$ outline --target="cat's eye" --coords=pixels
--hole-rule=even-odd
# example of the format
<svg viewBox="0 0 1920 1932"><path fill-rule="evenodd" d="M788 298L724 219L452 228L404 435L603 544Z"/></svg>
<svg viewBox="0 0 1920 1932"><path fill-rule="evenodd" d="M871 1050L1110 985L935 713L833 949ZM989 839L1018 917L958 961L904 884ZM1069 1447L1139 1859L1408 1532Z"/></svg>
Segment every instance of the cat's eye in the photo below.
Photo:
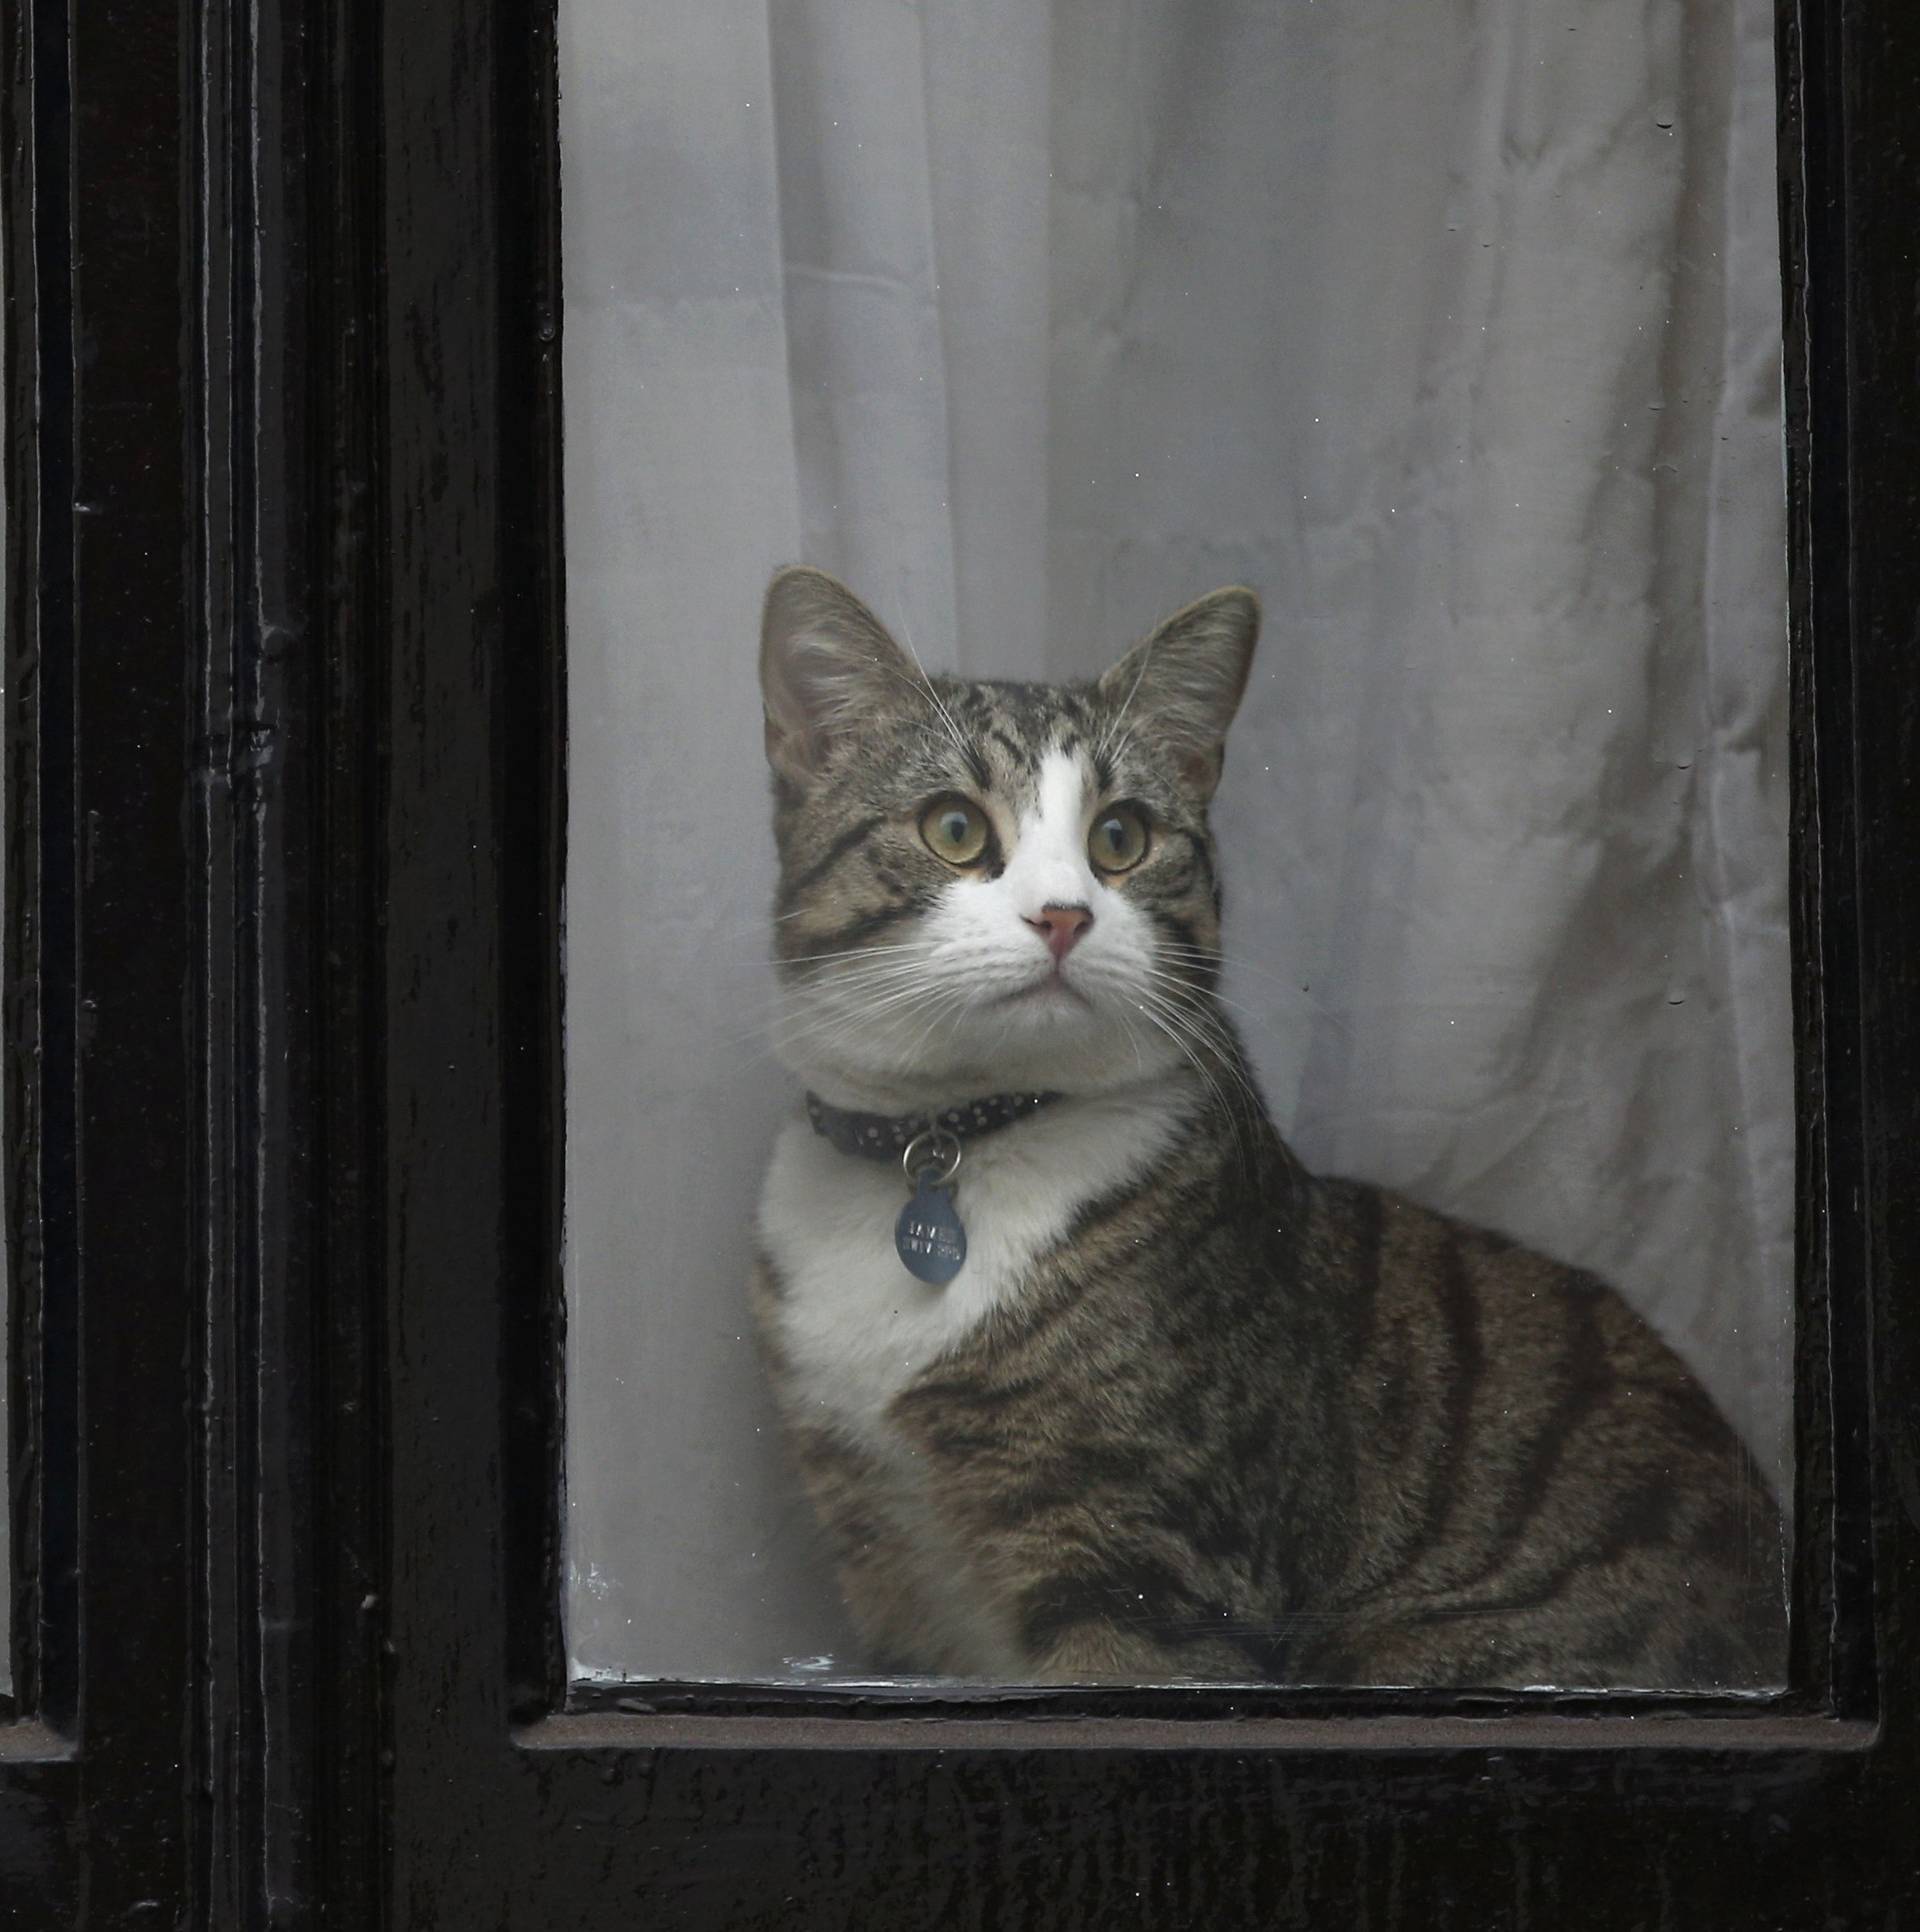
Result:
<svg viewBox="0 0 1920 1932"><path fill-rule="evenodd" d="M921 835L928 848L945 862L958 866L971 864L981 856L988 842L989 828L985 815L978 806L963 798L949 795L936 800L923 812L919 824Z"/></svg>
<svg viewBox="0 0 1920 1932"><path fill-rule="evenodd" d="M1136 866L1146 854L1149 843L1149 830L1144 814L1136 807L1126 803L1107 807L1097 816L1089 836L1089 858L1097 870L1111 874L1124 872Z"/></svg>

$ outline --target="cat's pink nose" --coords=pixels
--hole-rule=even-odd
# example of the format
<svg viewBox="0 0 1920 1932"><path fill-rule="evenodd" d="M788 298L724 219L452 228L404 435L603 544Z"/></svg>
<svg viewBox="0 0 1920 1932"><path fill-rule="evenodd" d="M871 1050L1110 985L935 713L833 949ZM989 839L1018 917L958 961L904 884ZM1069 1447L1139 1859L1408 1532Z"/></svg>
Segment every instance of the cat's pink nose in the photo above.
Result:
<svg viewBox="0 0 1920 1932"><path fill-rule="evenodd" d="M1027 924L1046 939L1056 962L1062 961L1092 923L1093 917L1089 908L1078 905L1050 904L1043 907L1039 915L1026 920Z"/></svg>

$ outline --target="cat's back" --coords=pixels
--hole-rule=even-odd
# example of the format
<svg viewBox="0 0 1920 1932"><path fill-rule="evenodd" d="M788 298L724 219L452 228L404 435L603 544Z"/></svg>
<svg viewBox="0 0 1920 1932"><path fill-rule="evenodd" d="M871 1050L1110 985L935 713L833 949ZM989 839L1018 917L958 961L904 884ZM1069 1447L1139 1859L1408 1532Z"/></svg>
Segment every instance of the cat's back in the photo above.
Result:
<svg viewBox="0 0 1920 1932"><path fill-rule="evenodd" d="M1340 1432L1351 1485L1344 1507L1365 1528L1321 1578L1324 1600L1363 1611L1326 1649L1328 1674L1402 1675L1409 1681L1538 1681L1738 1686L1777 1680L1783 1659L1782 1550L1777 1510L1750 1453L1684 1362L1616 1291L1595 1276L1490 1231L1358 1182L1322 1181L1314 1188L1327 1251L1345 1256L1349 1426Z"/></svg>
<svg viewBox="0 0 1920 1932"><path fill-rule="evenodd" d="M1518 1493L1586 1468L1689 1470L1706 1486L1750 1477L1753 1466L1738 1438L1686 1364L1619 1292L1591 1272L1555 1259L1502 1234L1364 1183L1328 1179L1315 1184L1316 1211L1328 1227L1319 1249L1337 1256L1333 1280L1311 1282L1310 1292L1345 1301L1345 1329L1362 1384L1358 1400L1379 1428L1383 1453L1400 1444L1478 1472L1492 1486Z"/></svg>

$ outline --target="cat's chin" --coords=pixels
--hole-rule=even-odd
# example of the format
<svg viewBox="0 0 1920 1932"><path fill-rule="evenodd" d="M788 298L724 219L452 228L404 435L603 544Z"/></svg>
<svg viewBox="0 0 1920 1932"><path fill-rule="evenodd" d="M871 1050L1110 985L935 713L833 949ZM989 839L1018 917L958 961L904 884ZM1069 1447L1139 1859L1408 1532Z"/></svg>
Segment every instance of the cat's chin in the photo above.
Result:
<svg viewBox="0 0 1920 1932"><path fill-rule="evenodd" d="M957 1002L939 1024L906 1035L896 1027L835 1028L831 1052L809 1051L809 1029L799 1028L775 1049L780 1060L806 1087L834 1105L895 1114L939 1110L991 1093L1037 1091L1089 1096L1160 1083L1187 1068L1187 1058L1169 1032L1108 986L1076 983L1074 975L1042 974L1018 986Z"/></svg>
<svg viewBox="0 0 1920 1932"><path fill-rule="evenodd" d="M1069 1054L1084 1053L1083 1041L1089 1029L1098 1029L1100 1022L1094 1003L1084 992L1059 980L1047 980L998 996L979 1010L1003 1035L1022 1058L1038 1043L1064 1044Z"/></svg>

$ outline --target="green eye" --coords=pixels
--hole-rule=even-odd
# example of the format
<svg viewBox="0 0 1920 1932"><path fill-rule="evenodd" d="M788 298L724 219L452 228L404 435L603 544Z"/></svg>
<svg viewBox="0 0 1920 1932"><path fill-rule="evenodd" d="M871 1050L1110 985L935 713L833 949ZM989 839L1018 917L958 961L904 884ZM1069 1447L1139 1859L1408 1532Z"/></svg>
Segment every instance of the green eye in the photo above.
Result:
<svg viewBox="0 0 1920 1932"><path fill-rule="evenodd" d="M956 796L948 796L936 800L924 811L919 822L921 836L930 850L945 862L958 866L970 864L979 858L987 845L990 828L983 812L970 801Z"/></svg>
<svg viewBox="0 0 1920 1932"><path fill-rule="evenodd" d="M1111 874L1122 873L1136 866L1146 854L1149 842L1148 828L1143 812L1130 804L1117 804L1106 809L1096 818L1089 837L1089 858L1096 869Z"/></svg>

